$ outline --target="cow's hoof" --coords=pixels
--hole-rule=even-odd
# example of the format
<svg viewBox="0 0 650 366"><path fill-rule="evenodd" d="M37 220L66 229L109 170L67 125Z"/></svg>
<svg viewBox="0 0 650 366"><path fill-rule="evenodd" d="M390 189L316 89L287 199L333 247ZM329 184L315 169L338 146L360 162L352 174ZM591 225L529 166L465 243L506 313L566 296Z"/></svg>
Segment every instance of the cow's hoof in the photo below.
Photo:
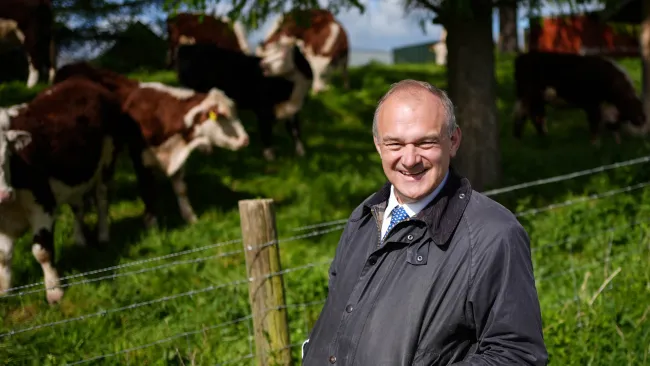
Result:
<svg viewBox="0 0 650 366"><path fill-rule="evenodd" d="M195 224L198 220L197 216L192 212L184 212L186 213L182 213L182 216L185 221L189 224Z"/></svg>
<svg viewBox="0 0 650 366"><path fill-rule="evenodd" d="M158 226L158 222L157 217L148 214L144 216L143 222L144 220L144 225L147 230L150 229L154 228Z"/></svg>
<svg viewBox="0 0 650 366"><path fill-rule="evenodd" d="M49 304L54 304L59 303L63 296L64 292L61 288L57 288L53 289L47 290L47 300Z"/></svg>
<svg viewBox="0 0 650 366"><path fill-rule="evenodd" d="M275 154L271 148L264 149L263 154L263 155L266 161L274 161L275 159Z"/></svg>
<svg viewBox="0 0 650 366"><path fill-rule="evenodd" d="M297 145L296 143L296 154L301 157L304 157L305 153L305 151L304 147L302 143L298 143Z"/></svg>

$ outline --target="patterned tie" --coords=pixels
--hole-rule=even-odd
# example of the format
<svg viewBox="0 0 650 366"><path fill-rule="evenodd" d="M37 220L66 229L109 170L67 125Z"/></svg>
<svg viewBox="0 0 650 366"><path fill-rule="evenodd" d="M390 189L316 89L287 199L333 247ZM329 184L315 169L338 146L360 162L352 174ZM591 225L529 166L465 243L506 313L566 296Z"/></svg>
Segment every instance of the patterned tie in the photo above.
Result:
<svg viewBox="0 0 650 366"><path fill-rule="evenodd" d="M393 210L391 216L391 220L386 232L384 235L384 239L382 239L382 241L384 240L390 231L396 224L409 218L408 214L402 206L398 205Z"/></svg>

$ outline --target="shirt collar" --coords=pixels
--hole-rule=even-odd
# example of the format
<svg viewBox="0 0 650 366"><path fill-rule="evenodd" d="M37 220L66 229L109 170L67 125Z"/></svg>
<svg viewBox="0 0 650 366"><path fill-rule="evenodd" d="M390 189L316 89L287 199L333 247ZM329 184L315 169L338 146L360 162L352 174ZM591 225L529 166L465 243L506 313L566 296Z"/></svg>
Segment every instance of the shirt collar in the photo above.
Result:
<svg viewBox="0 0 650 366"><path fill-rule="evenodd" d="M442 181L435 190L420 200L415 202L404 204L402 206L410 217L414 217L416 215L434 199L444 186L446 182L449 175L448 171ZM386 217L391 214L393 209L399 204L394 193L394 187L392 184L390 190L390 195L386 207L384 216Z"/></svg>

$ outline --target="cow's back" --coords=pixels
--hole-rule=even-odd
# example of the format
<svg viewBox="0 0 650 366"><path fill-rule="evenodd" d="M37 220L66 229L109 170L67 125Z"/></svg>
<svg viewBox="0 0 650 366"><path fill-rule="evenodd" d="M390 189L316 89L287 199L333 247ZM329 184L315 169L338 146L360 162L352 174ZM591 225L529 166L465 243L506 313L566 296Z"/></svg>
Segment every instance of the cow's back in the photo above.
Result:
<svg viewBox="0 0 650 366"><path fill-rule="evenodd" d="M597 99L606 98L614 91L622 92L629 89L624 73L617 69L615 65L599 57L555 53L537 52L520 54L515 61L515 77L518 95L522 95L527 92L543 93L544 88L550 87L555 89L559 97L575 103L590 102Z"/></svg>
<svg viewBox="0 0 650 366"><path fill-rule="evenodd" d="M233 29L231 29L229 24L222 20L207 14L201 14L181 13L167 19L167 23L168 35L171 42L178 44L181 36L191 37L195 43L206 43L215 44L223 48L236 51L243 51L235 33ZM202 20L198 19L202 15Z"/></svg>
<svg viewBox="0 0 650 366"><path fill-rule="evenodd" d="M30 175L39 172L45 176L54 178L72 186L89 180L94 173L101 156L105 136L119 133L121 119L120 106L114 95L99 85L89 81L71 79L46 89L29 103L28 108L12 120L12 128L29 131L32 136L32 142L16 154L16 158L31 169Z"/></svg>
<svg viewBox="0 0 650 366"><path fill-rule="evenodd" d="M205 93L211 88L215 87L220 89L236 102L239 108L249 108L254 105L266 104L271 105L275 104L278 95L285 94L287 90L291 90L293 85L290 81L278 77L274 78L264 78L260 64L261 58L219 48L214 45L202 44L180 46L178 53L178 78L181 85Z"/></svg>

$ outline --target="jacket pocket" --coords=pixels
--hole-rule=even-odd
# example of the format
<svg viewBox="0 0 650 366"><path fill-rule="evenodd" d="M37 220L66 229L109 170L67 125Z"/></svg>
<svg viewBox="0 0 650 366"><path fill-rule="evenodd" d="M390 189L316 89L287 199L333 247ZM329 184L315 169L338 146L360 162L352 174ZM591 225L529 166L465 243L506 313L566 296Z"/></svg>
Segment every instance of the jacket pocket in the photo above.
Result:
<svg viewBox="0 0 650 366"><path fill-rule="evenodd" d="M413 366L431 366L436 365L440 360L440 353L433 350L422 349L417 351L416 351L412 365Z"/></svg>

